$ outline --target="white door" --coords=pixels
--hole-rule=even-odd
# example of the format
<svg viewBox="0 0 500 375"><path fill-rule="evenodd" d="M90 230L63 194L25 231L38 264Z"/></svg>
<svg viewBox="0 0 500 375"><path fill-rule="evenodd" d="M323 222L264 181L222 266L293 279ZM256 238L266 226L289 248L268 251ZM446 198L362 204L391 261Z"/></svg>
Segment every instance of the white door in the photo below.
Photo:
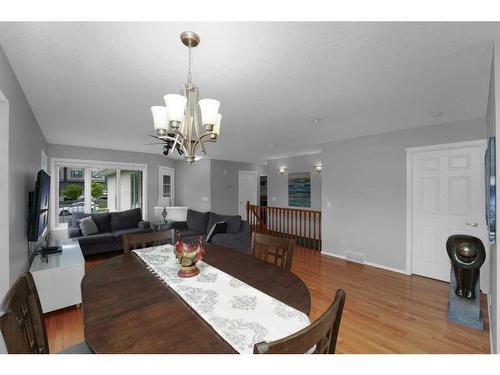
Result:
<svg viewBox="0 0 500 375"><path fill-rule="evenodd" d="M450 263L446 250L445 244L448 237L454 234L467 234L480 238L487 249L487 258L489 262L487 235L487 230L485 220L484 156L486 144L481 142L459 144L443 145L441 149L434 147L430 150L415 151L407 150L411 153L412 181L412 227L413 273L424 276L450 282ZM481 270L481 289L488 290L487 273L489 267L486 261Z"/></svg>
<svg viewBox="0 0 500 375"><path fill-rule="evenodd" d="M174 203L175 197L174 190L175 182L174 184L175 169L163 166L159 166L159 197L166 197L170 198L170 205L175 207L175 201Z"/></svg>
<svg viewBox="0 0 500 375"><path fill-rule="evenodd" d="M246 202L248 201L252 204L257 205L257 193L258 185L257 176L257 172L253 171L239 171L239 183L238 187L239 203L239 215L244 219L242 220L247 220L246 209Z"/></svg>

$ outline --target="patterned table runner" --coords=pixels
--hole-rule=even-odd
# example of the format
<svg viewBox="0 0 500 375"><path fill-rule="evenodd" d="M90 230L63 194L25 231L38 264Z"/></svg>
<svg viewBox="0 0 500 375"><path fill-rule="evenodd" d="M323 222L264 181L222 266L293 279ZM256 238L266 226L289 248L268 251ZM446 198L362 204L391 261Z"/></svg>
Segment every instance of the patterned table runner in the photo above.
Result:
<svg viewBox="0 0 500 375"><path fill-rule="evenodd" d="M271 341L285 337L302 329L310 324L308 316L300 311L285 304L216 268L202 261L196 263L200 271L198 276L190 278L181 278L176 275L180 267L174 255L172 245L163 245L134 251L145 263L148 267L152 271L180 296L226 341L239 353L253 353L254 344L263 341Z"/></svg>

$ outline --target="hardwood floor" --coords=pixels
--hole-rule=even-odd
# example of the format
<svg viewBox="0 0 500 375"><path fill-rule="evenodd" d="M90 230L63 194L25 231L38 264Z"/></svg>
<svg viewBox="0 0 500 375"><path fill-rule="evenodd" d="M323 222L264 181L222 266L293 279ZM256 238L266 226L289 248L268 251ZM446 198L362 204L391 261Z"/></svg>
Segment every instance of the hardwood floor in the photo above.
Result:
<svg viewBox="0 0 500 375"><path fill-rule="evenodd" d="M489 326L486 297L482 294L481 301L482 314L485 320L485 330L481 332L448 322L446 318L449 284L418 276L408 276L335 258L300 248L296 252L292 269L309 287L312 299L311 319L317 318L331 302L337 288L343 288L346 293L346 301L337 346L337 353L490 353L489 336ZM72 307L45 315L51 353L59 351L83 340L83 321L81 308ZM87 271L97 264L117 253L109 255L100 255L87 259L86 266Z"/></svg>

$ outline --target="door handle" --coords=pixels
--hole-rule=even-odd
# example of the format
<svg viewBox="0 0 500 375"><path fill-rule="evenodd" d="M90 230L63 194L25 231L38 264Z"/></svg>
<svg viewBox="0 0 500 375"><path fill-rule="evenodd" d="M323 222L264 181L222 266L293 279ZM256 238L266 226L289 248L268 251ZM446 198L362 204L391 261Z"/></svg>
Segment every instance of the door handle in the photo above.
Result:
<svg viewBox="0 0 500 375"><path fill-rule="evenodd" d="M477 227L478 225L478 223L477 222L469 223L471 222L466 222L465 224L473 227Z"/></svg>

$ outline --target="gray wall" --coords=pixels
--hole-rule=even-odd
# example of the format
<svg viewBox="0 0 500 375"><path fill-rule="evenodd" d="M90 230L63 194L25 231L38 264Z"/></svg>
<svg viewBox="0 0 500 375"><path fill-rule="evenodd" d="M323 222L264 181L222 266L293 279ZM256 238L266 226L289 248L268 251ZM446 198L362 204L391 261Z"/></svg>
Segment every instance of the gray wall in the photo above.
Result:
<svg viewBox="0 0 500 375"><path fill-rule="evenodd" d="M310 172L311 178L311 210L321 210L321 196L322 172L318 173L314 168L315 165L322 164L322 153L311 154L279 159L273 159L268 161L266 169L268 185L268 205L274 207L288 207L288 173ZM288 168L288 172L282 175L277 170L282 167Z"/></svg>
<svg viewBox="0 0 500 375"><path fill-rule="evenodd" d="M9 181L9 107L7 99L0 90L0 134L5 135L0 138L0 179L3 183L0 184L0 207L8 207L9 203L9 187L7 181ZM0 210L0 300L4 296L10 285L9 274L9 209Z"/></svg>
<svg viewBox="0 0 500 375"><path fill-rule="evenodd" d="M498 330L497 326L500 312L500 300L498 297L499 285L498 271L500 259L498 255L496 243L490 246L490 329L492 337L492 352L498 353ZM495 51L493 54L491 70L489 91L486 121L487 119L487 129L488 137L496 137L496 133L500 133L500 129L497 131L500 126L500 121L497 121L496 116L497 111L500 104L500 94L497 96L497 92L500 88L497 88L495 82L495 73L500 67L500 57L495 57ZM500 160L498 156L500 153L500 147L499 140L496 138L496 157L497 163L496 167L497 185L497 189L496 194L498 203L500 195L500 186L498 183L498 178L500 170ZM500 237L500 225L497 214L496 224L497 242Z"/></svg>
<svg viewBox="0 0 500 375"><path fill-rule="evenodd" d="M210 196L210 159L202 159L194 162L192 165L188 165L184 160L175 161L175 194L176 206L186 206L199 211L210 211L211 207Z"/></svg>
<svg viewBox="0 0 500 375"><path fill-rule="evenodd" d="M9 148L9 177L8 181L9 201L8 207L2 207L9 212L9 279L11 284L20 274L28 269L27 242L28 200L28 192L33 190L37 172L41 169L41 150L47 148L47 143L21 87L2 49L0 47L0 90L9 102L9 127L8 140L10 145L16 145ZM2 137L7 137L7 134L2 134ZM3 247L0 251L7 251ZM6 179L1 182L6 184Z"/></svg>
<svg viewBox="0 0 500 375"><path fill-rule="evenodd" d="M91 148L70 146L62 145L48 144L48 153L49 159L56 158L61 158L104 161L147 164L147 173L148 177L147 190L148 219L154 218L154 206L157 204L159 195L159 172L158 168L160 165L172 168L176 166L176 162L166 158L160 154L156 155L155 154L120 151ZM177 193L178 190L176 185L175 192Z"/></svg>
<svg viewBox="0 0 500 375"><path fill-rule="evenodd" d="M424 127L334 142L322 146L323 172L322 206L323 216L322 230L324 252L344 256L347 250L366 254L366 261L404 271L406 267L406 153L405 148L480 139L486 139L486 119L476 119L467 121ZM332 207L327 208L329 201Z"/></svg>
<svg viewBox="0 0 500 375"><path fill-rule="evenodd" d="M239 182L238 171L257 171L259 176L264 174L264 165L218 160L212 159L210 165L211 187L211 209L215 212L228 215L237 215L239 212Z"/></svg>

